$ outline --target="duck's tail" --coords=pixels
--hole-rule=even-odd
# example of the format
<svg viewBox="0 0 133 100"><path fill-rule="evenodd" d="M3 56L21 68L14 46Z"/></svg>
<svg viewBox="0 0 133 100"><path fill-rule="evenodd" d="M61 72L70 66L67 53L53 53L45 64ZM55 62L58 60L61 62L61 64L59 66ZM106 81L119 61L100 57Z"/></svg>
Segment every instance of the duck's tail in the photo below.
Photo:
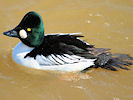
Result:
<svg viewBox="0 0 133 100"><path fill-rule="evenodd" d="M94 65L89 68L96 68L100 67L106 69L114 71L117 71L118 69L118 68L127 70L131 69L128 67L131 65L133 65L133 57L132 57L127 54L112 54L109 52L107 52L111 49L96 48L94 48L90 51L92 51L91 54L95 55L96 58L97 56L97 60L95 61L95 65Z"/></svg>
<svg viewBox="0 0 133 100"><path fill-rule="evenodd" d="M99 55L98 54L98 58L95 62L95 66L92 66L98 68L99 67L107 69L114 71L117 71L117 68L126 69L124 70L129 70L129 65L133 65L133 61L132 63L133 59L131 56L130 56L126 54L115 54L107 53L103 53Z"/></svg>

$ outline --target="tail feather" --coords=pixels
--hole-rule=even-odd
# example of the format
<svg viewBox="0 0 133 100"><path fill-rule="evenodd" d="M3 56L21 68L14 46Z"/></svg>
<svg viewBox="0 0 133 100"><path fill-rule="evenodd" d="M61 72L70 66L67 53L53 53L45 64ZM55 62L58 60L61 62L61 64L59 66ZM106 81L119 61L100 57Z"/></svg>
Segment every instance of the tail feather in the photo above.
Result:
<svg viewBox="0 0 133 100"><path fill-rule="evenodd" d="M117 69L112 66L108 64L101 66L101 68L108 69L108 70L117 71Z"/></svg>
<svg viewBox="0 0 133 100"><path fill-rule="evenodd" d="M119 53L111 55L115 58L117 58L121 60L133 60L133 57L132 57L127 54L117 54Z"/></svg>
<svg viewBox="0 0 133 100"><path fill-rule="evenodd" d="M133 59L133 57L130 56L126 54L113 54L113 55L110 53L111 54L105 53L98 55L98 61L97 59L95 63L97 67L99 67L107 69L114 71L117 71L117 68L128 70L129 70L129 65L133 65L133 61L132 63Z"/></svg>
<svg viewBox="0 0 133 100"><path fill-rule="evenodd" d="M94 63L96 64L88 68L96 68L100 67L106 69L114 71L117 71L119 69L129 70L129 66L132 65L133 65L133 57L129 56L131 55L125 54L113 54L108 51L111 49L100 48L96 48L92 47L94 48L86 48L89 50L89 54L88 52L84 54L80 54L79 56L82 56L88 59L92 59L93 58L97 59ZM89 69L87 68L82 71L83 72L85 72Z"/></svg>

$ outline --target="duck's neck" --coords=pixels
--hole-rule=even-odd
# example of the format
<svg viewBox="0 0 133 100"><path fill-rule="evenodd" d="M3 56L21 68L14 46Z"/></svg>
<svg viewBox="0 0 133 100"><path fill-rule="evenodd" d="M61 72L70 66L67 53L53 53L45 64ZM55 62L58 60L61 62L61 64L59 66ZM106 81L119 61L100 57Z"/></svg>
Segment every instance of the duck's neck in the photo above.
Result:
<svg viewBox="0 0 133 100"><path fill-rule="evenodd" d="M34 49L34 47L30 47L26 45L22 42L20 42L14 47L13 52L13 53L17 54L15 53L22 53L27 52L28 53Z"/></svg>

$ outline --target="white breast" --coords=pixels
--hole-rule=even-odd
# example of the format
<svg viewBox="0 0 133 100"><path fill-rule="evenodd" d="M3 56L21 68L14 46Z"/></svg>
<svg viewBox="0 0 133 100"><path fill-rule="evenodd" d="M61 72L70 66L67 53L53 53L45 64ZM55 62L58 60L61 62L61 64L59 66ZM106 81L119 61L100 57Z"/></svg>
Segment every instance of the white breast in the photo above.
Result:
<svg viewBox="0 0 133 100"><path fill-rule="evenodd" d="M66 54L62 55L54 55L52 54L46 57L42 55L38 55L37 54L36 59L35 59L31 57L24 58L26 54L33 50L34 48L29 47L24 44L21 42L19 42L15 47L13 50L13 54L12 55L15 62L17 62L17 63L27 67L39 69L44 70L51 70L66 71L70 72L75 71L80 71L84 69L89 67L90 66L94 65L94 63L95 59L85 59L82 57L81 57L74 55L70 55Z"/></svg>

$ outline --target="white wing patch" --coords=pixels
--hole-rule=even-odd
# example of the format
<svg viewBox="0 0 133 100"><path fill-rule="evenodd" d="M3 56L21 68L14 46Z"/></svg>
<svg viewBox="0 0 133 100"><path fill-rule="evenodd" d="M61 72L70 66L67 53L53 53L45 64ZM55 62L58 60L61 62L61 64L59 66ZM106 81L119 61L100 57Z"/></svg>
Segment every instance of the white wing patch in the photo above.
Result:
<svg viewBox="0 0 133 100"><path fill-rule="evenodd" d="M77 63L82 61L86 61L87 60L83 58L78 56L65 54L63 55L56 55L52 54L46 57L42 55L37 55L36 58L37 62L42 65L51 65L49 66L55 65L59 65L68 64Z"/></svg>
<svg viewBox="0 0 133 100"><path fill-rule="evenodd" d="M80 71L93 65L94 65L94 63L95 59L86 59L82 57L74 55L70 55L66 54L62 55L56 55L52 54L46 57L42 55L37 55L36 60L40 65L41 66L43 66L39 69L49 70L53 70L64 71L70 71L68 72L75 71Z"/></svg>

